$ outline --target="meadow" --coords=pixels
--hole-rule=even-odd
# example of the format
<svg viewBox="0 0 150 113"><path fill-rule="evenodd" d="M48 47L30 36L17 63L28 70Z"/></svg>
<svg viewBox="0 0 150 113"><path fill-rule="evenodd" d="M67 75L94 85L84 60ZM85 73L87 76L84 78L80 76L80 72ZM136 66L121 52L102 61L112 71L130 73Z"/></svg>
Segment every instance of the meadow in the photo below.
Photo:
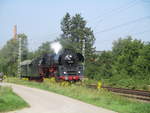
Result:
<svg viewBox="0 0 150 113"><path fill-rule="evenodd" d="M16 78L8 78L7 81L8 82L24 85L31 87L39 88L45 90L53 92L70 97L87 103L91 104L108 109L121 113L150 113L150 103L147 103L135 100L120 96L116 94L109 92L106 90L102 89L98 90L87 88L83 84L79 86L78 86L74 84L66 85L63 83L57 83L53 80L47 79L45 79L43 83L33 82Z"/></svg>
<svg viewBox="0 0 150 113"><path fill-rule="evenodd" d="M10 87L8 87L0 86L0 112L4 113L5 112L11 111L19 109L30 106L20 97L14 93Z"/></svg>

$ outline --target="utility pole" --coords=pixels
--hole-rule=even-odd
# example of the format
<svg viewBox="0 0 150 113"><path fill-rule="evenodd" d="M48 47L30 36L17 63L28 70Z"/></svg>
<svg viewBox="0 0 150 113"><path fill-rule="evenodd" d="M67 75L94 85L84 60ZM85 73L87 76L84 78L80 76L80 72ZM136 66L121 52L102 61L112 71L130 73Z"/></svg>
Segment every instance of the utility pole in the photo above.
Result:
<svg viewBox="0 0 150 113"><path fill-rule="evenodd" d="M21 44L21 37L18 37L18 34L17 37L19 39L18 44L19 42L18 55L18 77L21 77L21 58L22 53L21 49L22 51Z"/></svg>
<svg viewBox="0 0 150 113"><path fill-rule="evenodd" d="M84 58L83 66L83 70L85 70L85 36L82 41L83 41L82 50L82 54Z"/></svg>

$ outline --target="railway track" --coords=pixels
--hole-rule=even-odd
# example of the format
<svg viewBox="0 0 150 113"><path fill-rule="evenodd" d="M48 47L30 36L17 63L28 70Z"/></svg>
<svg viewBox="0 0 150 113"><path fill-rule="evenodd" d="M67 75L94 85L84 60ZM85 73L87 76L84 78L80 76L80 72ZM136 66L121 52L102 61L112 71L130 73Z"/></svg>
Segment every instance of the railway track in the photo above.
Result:
<svg viewBox="0 0 150 113"><path fill-rule="evenodd" d="M123 88L116 88L108 86L102 86L102 88L107 89L107 90L118 94L126 97L133 98L140 100L149 101L150 103L150 91L139 90L135 90ZM92 88L96 89L97 87L98 86L94 84L92 85L87 85L88 88Z"/></svg>

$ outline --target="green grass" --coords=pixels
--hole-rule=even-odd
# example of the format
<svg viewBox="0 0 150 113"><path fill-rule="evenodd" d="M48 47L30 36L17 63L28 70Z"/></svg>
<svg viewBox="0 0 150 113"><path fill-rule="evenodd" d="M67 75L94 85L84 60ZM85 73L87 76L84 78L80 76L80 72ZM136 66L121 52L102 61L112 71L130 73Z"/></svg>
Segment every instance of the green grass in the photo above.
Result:
<svg viewBox="0 0 150 113"><path fill-rule="evenodd" d="M143 90L150 91L150 78L142 78L142 80L139 76L139 78L135 77L137 78L134 77L124 76L117 75L119 76L115 75L117 76L113 76L111 77L106 79L106 78L101 79L101 81L104 86L108 86L120 88L126 88L130 89ZM86 82L84 83L89 84L97 84L98 80L90 79L88 79L84 81Z"/></svg>
<svg viewBox="0 0 150 113"><path fill-rule="evenodd" d="M0 112L3 112L1 113L5 112L19 109L23 108L28 106L28 104L18 96L14 93L10 87L4 87L0 86Z"/></svg>
<svg viewBox="0 0 150 113"><path fill-rule="evenodd" d="M142 90L146 90L150 91L150 88L147 86L150 85L150 78L144 78L146 79L142 78L144 79L132 77L125 77L119 76L117 77L112 77L108 79L103 79L103 83L104 81L105 85L110 86L117 87L121 88L120 87L124 88L135 89Z"/></svg>
<svg viewBox="0 0 150 113"><path fill-rule="evenodd" d="M82 86L77 86L73 85L65 87L60 85L61 84L55 83L50 83L49 80L47 80L43 83L31 82L23 80L20 80L16 78L9 78L8 81L9 82L26 85L32 87L34 87L50 91L67 96L80 100L84 102L98 106L105 108L121 113L150 113L150 103L138 102L134 100L130 100L127 98L119 96L107 91L103 90L98 91L93 89L86 88Z"/></svg>

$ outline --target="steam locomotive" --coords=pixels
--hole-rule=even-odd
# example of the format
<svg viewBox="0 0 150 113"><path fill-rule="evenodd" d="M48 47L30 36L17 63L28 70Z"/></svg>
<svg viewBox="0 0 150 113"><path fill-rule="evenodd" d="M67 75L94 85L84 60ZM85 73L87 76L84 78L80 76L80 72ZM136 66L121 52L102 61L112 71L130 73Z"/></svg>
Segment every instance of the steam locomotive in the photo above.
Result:
<svg viewBox="0 0 150 113"><path fill-rule="evenodd" d="M21 63L21 77L23 78L27 78L30 80L43 81L43 78L55 77L57 81L58 80L73 81L78 81L83 79L83 66L82 64L84 60L84 58L82 54L71 51L73 50L67 49L65 49L63 50L57 54L45 54L38 58L32 60L27 60Z"/></svg>

